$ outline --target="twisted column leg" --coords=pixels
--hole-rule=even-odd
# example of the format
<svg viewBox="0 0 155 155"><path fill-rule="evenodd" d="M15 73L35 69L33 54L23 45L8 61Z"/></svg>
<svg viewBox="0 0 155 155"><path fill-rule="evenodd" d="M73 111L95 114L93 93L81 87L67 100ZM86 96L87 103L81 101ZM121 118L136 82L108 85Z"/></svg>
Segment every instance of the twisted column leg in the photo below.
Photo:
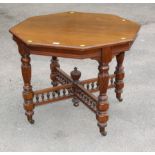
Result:
<svg viewBox="0 0 155 155"><path fill-rule="evenodd" d="M98 124L100 131L100 133L104 136L108 133L105 130L106 125L107 127L108 116L107 111L109 107L108 98L106 93L107 93L109 79L109 75L108 72L109 68L108 63L106 63L100 62L98 69L99 69L98 80L99 91L98 102L96 106L97 110L96 119L98 120Z"/></svg>
<svg viewBox="0 0 155 155"><path fill-rule="evenodd" d="M116 98L121 102L123 100L121 96L122 92L123 92L124 82L123 83L124 75L124 68L123 66L124 54L125 56L124 52L122 52L116 56L117 64L115 72L116 77L115 80L115 86Z"/></svg>
<svg viewBox="0 0 155 155"><path fill-rule="evenodd" d="M35 106L33 103L33 98L34 94L32 90L31 81L31 69L30 58L29 54L25 53L21 55L23 56L22 57L21 59L22 65L21 67L22 73L24 84L23 91L24 105L25 113L29 122L32 124L34 123L34 121L32 117L33 117L34 112L33 110Z"/></svg>
<svg viewBox="0 0 155 155"><path fill-rule="evenodd" d="M60 65L58 61L58 58L54 56L53 56L51 60L51 62L50 66L51 72L50 77L52 81L51 83L53 86L57 86L58 85L58 81L56 80L56 76L57 72L56 67L60 67Z"/></svg>
<svg viewBox="0 0 155 155"><path fill-rule="evenodd" d="M78 83L81 76L81 72L77 70L77 68L76 66L72 72L71 71L71 76L74 82L74 83ZM75 107L79 106L79 102L80 102L78 98L74 96L72 100L73 104ZM73 88L73 92L74 90L76 88Z"/></svg>

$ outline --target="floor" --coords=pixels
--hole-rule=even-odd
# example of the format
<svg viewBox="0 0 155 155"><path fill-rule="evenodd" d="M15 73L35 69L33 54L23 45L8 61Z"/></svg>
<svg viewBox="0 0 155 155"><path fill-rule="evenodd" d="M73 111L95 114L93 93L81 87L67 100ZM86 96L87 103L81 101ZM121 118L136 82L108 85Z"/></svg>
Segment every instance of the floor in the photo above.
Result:
<svg viewBox="0 0 155 155"><path fill-rule="evenodd" d="M0 151L155 151L155 77L155 15L155 4L1 4L0 7L0 89ZM81 103L77 108L73 107L71 100L68 100L36 108L34 117L35 121L35 125L30 125L26 120L22 104L23 102L21 93L23 84L20 69L20 57L17 51L17 46L12 40L11 36L8 31L10 27L30 16L53 13L57 12L70 11L70 10L91 12L110 13L134 20L142 24L142 26L136 41L128 53L126 53L126 60L124 64L126 70L125 87L123 95L124 100L121 104L116 100L114 90L108 90L110 105L108 126L107 129L108 133L106 137L102 137L99 133L96 123L95 115ZM46 57L32 56L32 64L33 68L32 79L32 83L35 89L47 87L51 84L49 78L50 70L49 66L50 62L50 57ZM82 71L82 79L84 79L97 76L97 63L92 60L82 60L62 59L61 57L60 62L64 70L68 73L76 66ZM111 73L115 66L115 61L111 63Z"/></svg>

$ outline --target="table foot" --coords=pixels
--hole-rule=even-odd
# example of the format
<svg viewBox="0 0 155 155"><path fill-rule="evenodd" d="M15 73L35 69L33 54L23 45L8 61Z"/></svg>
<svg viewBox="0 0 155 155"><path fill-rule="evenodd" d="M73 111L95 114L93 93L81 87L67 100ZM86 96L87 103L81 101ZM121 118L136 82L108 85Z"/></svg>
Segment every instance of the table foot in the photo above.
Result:
<svg viewBox="0 0 155 155"><path fill-rule="evenodd" d="M74 106L77 107L79 106L79 102L80 102L75 96L72 100Z"/></svg>
<svg viewBox="0 0 155 155"><path fill-rule="evenodd" d="M120 93L116 93L116 97L120 103L121 102L123 101L123 98L122 98Z"/></svg>
<svg viewBox="0 0 155 155"><path fill-rule="evenodd" d="M105 127L100 127L102 126L98 125L99 126L99 130L102 136L106 136L107 135L107 131L105 130L106 124Z"/></svg>
<svg viewBox="0 0 155 155"><path fill-rule="evenodd" d="M26 114L28 122L31 124L34 124L35 120L34 122L33 117L34 112L27 112L24 114Z"/></svg>
<svg viewBox="0 0 155 155"><path fill-rule="evenodd" d="M30 124L34 124L33 115L34 115L34 111L33 110L35 105L33 103L31 104L24 104L25 114L27 117L27 119Z"/></svg>
<svg viewBox="0 0 155 155"><path fill-rule="evenodd" d="M34 124L35 121L33 119L29 119L28 117L28 120L30 124Z"/></svg>

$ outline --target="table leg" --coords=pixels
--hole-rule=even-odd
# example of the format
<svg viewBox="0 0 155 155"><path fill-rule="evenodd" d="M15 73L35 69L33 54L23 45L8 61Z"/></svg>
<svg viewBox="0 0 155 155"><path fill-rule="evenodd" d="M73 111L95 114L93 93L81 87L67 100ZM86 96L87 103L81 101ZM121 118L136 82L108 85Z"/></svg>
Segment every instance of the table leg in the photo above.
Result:
<svg viewBox="0 0 155 155"><path fill-rule="evenodd" d="M98 120L98 124L100 131L100 132L104 137L106 134L105 127L107 126L108 116L107 111L109 108L108 98L107 93L109 78L109 72L108 74L109 67L108 63L106 63L100 62L98 69L99 69L98 80L99 91L98 102L96 106L97 110L96 119Z"/></svg>
<svg viewBox="0 0 155 155"><path fill-rule="evenodd" d="M24 105L25 113L29 122L32 124L34 123L34 121L32 117L33 117L34 112L33 110L35 106L33 103L33 97L34 95L31 84L31 69L30 58L29 54L25 53L23 54L22 55L21 61L22 63L22 67L21 65L23 79L24 83L23 91Z"/></svg>
<svg viewBox="0 0 155 155"><path fill-rule="evenodd" d="M124 52L122 52L116 56L117 64L115 72L116 76L115 81L115 86L116 98L121 102L123 100L121 96L122 92L123 92L124 82L123 83L124 75L124 68L123 66L124 54L125 56Z"/></svg>
<svg viewBox="0 0 155 155"><path fill-rule="evenodd" d="M52 81L51 83L53 86L57 86L58 85L58 81L56 80L56 76L57 72L56 67L60 67L60 65L58 61L59 61L57 57L53 56L51 60L51 62L50 66L51 72L50 77Z"/></svg>

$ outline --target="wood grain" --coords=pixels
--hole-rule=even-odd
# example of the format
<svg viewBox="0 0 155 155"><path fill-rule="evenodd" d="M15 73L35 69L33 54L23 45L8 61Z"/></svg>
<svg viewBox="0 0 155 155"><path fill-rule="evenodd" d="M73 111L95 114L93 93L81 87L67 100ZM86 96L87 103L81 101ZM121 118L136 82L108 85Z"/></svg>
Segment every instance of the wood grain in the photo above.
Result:
<svg viewBox="0 0 155 155"><path fill-rule="evenodd" d="M72 13L68 12L59 13L47 15L37 16L29 18L10 29L10 32L25 43L30 46L41 46L68 49L78 49L97 48L109 45L114 45L114 44L130 42L134 40L139 29L140 25L134 22L115 15L106 14L88 13L76 12Z"/></svg>

